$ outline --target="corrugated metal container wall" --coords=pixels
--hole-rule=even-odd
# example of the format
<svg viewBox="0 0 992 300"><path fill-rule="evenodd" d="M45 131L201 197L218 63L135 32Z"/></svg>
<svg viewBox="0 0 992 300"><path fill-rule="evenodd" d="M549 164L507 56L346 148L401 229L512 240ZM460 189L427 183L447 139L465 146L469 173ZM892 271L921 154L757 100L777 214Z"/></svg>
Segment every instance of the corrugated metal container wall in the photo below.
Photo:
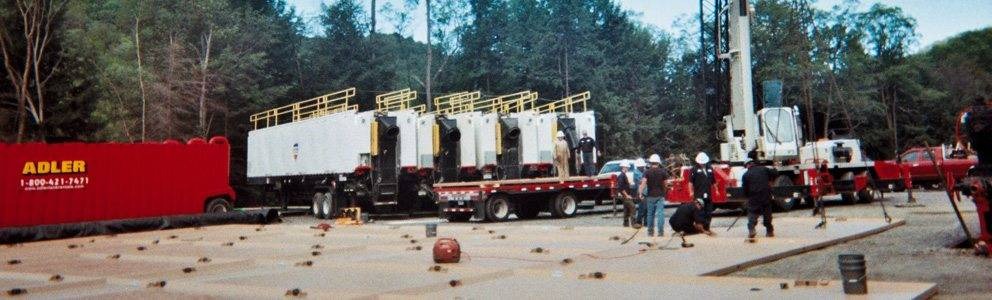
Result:
<svg viewBox="0 0 992 300"><path fill-rule="evenodd" d="M26 144L0 144L0 207L0 227L26 226L197 213L203 212L206 200L222 196L234 202L234 193L229 184L229 146L226 139L217 137L208 142L196 138L186 145L175 142L131 144L102 143Z"/></svg>

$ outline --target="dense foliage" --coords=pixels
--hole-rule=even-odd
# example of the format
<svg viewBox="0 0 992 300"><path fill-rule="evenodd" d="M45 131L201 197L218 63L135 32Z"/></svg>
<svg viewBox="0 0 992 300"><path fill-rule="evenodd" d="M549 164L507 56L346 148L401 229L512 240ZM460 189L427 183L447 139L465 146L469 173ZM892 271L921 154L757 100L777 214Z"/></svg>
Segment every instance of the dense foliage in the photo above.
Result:
<svg viewBox="0 0 992 300"><path fill-rule="evenodd" d="M706 115L701 99L705 87L699 79L699 28L694 18L682 20L674 33L642 25L612 0L436 0L432 1L432 68L426 72L427 44L413 40L407 26L414 0L406 0L405 7L377 7L379 15L393 20L395 34L377 33L370 16L356 0L337 0L323 8L318 30L308 27L284 0L104 0L67 2L48 0L0 0L0 20L3 24L8 66L0 88L0 140L11 142L22 139L17 126L24 120L23 140L137 141L224 134L232 140L235 182L243 180L244 141L249 113L353 86L358 88L362 109L369 109L375 93L410 87L425 93L426 76L431 76L433 95L462 90L480 90L487 96L533 89L546 101L588 90L601 125L599 135L608 157L707 150L716 151L720 115ZM828 11L816 10L809 0L757 0L753 29L755 83L776 78L785 82L784 103L801 107L808 135L822 136L834 127L862 138L874 158L890 157L896 150L926 142L933 144L951 142L956 112L974 97L989 92L992 79L992 29L967 32L914 54L909 52L916 41L915 21L897 7L878 5L860 11L852 1ZM50 47L41 56L26 57L25 26L17 8L23 3L44 3L52 14ZM30 79L22 90L16 72L27 59L40 61L38 73L51 75L40 90ZM21 113L22 97L44 95L43 118Z"/></svg>

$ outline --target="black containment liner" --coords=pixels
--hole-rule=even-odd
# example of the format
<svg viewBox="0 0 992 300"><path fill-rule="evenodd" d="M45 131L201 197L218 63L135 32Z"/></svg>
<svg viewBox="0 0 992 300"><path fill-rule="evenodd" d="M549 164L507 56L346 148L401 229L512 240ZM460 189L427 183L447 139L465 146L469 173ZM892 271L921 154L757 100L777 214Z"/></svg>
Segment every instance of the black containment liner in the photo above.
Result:
<svg viewBox="0 0 992 300"><path fill-rule="evenodd" d="M147 231L230 224L268 224L282 221L279 212L273 209L247 212L231 212L172 216L106 221L76 223L22 227L4 228L0 229L0 244L10 244L57 239Z"/></svg>

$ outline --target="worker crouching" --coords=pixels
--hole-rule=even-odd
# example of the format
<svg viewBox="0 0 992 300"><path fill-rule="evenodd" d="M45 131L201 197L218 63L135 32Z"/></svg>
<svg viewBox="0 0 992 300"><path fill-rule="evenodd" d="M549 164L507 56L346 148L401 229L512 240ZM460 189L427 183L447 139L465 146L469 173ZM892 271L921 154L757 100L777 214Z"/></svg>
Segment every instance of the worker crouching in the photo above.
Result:
<svg viewBox="0 0 992 300"><path fill-rule="evenodd" d="M684 236L702 233L711 236L716 234L709 230L709 219L705 210L703 201L699 200L693 200L679 206L671 217L669 223L674 231L678 234Z"/></svg>

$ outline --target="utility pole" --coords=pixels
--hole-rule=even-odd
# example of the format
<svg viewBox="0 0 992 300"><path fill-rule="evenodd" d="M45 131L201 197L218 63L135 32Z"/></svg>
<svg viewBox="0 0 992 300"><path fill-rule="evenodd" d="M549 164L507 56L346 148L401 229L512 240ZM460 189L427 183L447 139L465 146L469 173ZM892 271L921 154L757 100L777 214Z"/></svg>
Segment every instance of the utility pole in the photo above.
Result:
<svg viewBox="0 0 992 300"><path fill-rule="evenodd" d="M425 91L426 97L425 99L428 111L433 111L432 103L431 84L432 78L431 65L432 61L431 42L432 23L431 16L431 0L425 0L426 4L427 35L426 39L427 45L426 75L425 82Z"/></svg>
<svg viewBox="0 0 992 300"><path fill-rule="evenodd" d="M370 11L371 13L370 18L371 16L370 23L370 36L375 34L376 28L376 0L371 0L371 6Z"/></svg>

